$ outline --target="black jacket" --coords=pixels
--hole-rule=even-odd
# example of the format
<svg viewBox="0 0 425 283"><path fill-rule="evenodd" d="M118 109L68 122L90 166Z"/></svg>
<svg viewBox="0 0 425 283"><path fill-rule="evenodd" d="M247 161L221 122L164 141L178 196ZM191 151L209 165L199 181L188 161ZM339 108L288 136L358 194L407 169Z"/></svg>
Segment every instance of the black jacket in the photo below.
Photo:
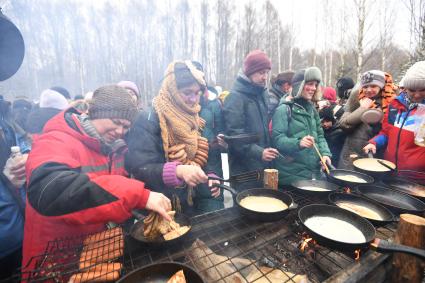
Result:
<svg viewBox="0 0 425 283"><path fill-rule="evenodd" d="M263 170L271 165L267 162L262 161L262 154L264 149L270 146L271 141L268 130L268 92L266 88L256 85L251 82L243 75L238 76L229 95L225 98L223 112L225 123L225 133L230 136L235 135L252 133L257 134L261 137L258 142L254 144L249 144L235 145L229 144L229 163L230 175L238 174L254 170ZM245 183L237 187L239 189L244 189L252 187L263 186L260 181L255 183Z"/></svg>

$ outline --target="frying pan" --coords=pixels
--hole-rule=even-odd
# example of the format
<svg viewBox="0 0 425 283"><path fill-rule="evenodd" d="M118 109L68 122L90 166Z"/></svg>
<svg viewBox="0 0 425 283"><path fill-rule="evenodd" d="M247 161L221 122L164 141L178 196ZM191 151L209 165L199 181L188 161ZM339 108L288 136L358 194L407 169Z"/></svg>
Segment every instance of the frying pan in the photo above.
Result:
<svg viewBox="0 0 425 283"><path fill-rule="evenodd" d="M144 228L144 224L143 219L144 221L145 216L134 210L133 209L132 213L138 220L130 229L130 236L137 241L150 246L155 246L174 245L183 241L188 238L188 236L192 227L190 219L186 215L176 213L175 218L175 222L183 226L188 226L190 227L189 231L182 235L176 238L167 241L162 237L152 241L145 238L143 232Z"/></svg>
<svg viewBox="0 0 425 283"><path fill-rule="evenodd" d="M392 189L408 194L417 198L423 201L425 201L425 186L416 183L399 177L393 177L383 180L383 183L388 186Z"/></svg>
<svg viewBox="0 0 425 283"><path fill-rule="evenodd" d="M374 182L374 178L366 174L354 171L353 170L337 169L336 170L334 166L331 166L330 174L326 174L328 180L331 182L344 187L349 187L351 188L361 184L370 184ZM337 177L342 175L351 175L362 179L365 180L365 183L361 183L353 181L348 181L337 178Z"/></svg>
<svg viewBox="0 0 425 283"><path fill-rule="evenodd" d="M371 158L361 158L359 159L358 159L353 162L353 167L360 172L371 176L375 179L381 180L389 174L393 172L396 168L395 164L389 161L383 159ZM381 164L384 163L385 165ZM390 167L391 169L387 168Z"/></svg>
<svg viewBox="0 0 425 283"><path fill-rule="evenodd" d="M164 262L162 263L157 263L144 266L133 271L129 273L122 278L117 281L117 283L163 283L167 282L169 278L177 272L182 269L186 279L186 282L195 283L203 283L205 282L202 278L197 272L187 265L181 263L171 262Z"/></svg>
<svg viewBox="0 0 425 283"><path fill-rule="evenodd" d="M339 189L339 186L329 182L321 180L301 180L291 183L291 186L297 190L298 192L303 193L309 195L323 196L327 196L330 193ZM306 187L315 187L324 189L326 190L321 191L307 190Z"/></svg>
<svg viewBox="0 0 425 283"><path fill-rule="evenodd" d="M23 61L25 51L25 47L24 42L22 35L19 30L7 17L2 14L0 9L0 81L3 81L9 78L17 72Z"/></svg>
<svg viewBox="0 0 425 283"><path fill-rule="evenodd" d="M255 143L259 141L260 139L260 135L258 134L236 134L238 135L227 136L229 135L224 135L223 138L226 142L227 143L235 146L236 145L242 145Z"/></svg>
<svg viewBox="0 0 425 283"><path fill-rule="evenodd" d="M345 252L352 252L356 250L370 247L379 252L399 252L408 253L419 257L425 260L425 251L420 249L391 243L387 241L375 238L376 231L373 225L366 219L354 213L338 207L334 206L319 204L306 205L298 211L298 216L301 222L310 235L320 244L325 246ZM310 218L315 217L316 216L328 217L348 222L357 228L365 237L365 241L357 243L347 242L344 236L337 240L324 236L327 230L335 229L330 221L329 226L325 224L315 228L315 230L311 229L304 224Z"/></svg>
<svg viewBox="0 0 425 283"><path fill-rule="evenodd" d="M357 192L358 192L367 198L372 199L382 204L397 214L404 213L410 213L420 215L425 212L425 203L411 196L389 188L375 185L363 185L356 188Z"/></svg>
<svg viewBox="0 0 425 283"><path fill-rule="evenodd" d="M376 226L382 226L387 224L391 222L395 222L396 220L395 216L391 213L392 212L377 202L374 201L355 194L337 193L331 193L328 197L330 203L342 208L345 209L344 207L341 207L342 203L348 203L364 207L369 209L377 213L382 220L377 219L368 217L358 214L359 215L367 219Z"/></svg>
<svg viewBox="0 0 425 283"><path fill-rule="evenodd" d="M213 187L219 187L228 191L232 194L234 202L237 206L240 212L244 215L254 220L265 222L277 221L281 219L287 215L290 211L296 209L298 206L293 201L292 197L288 194L281 191L271 189L257 188L248 189L238 193L237 191L230 187L223 184L213 184ZM249 196L262 196L275 198L280 200L286 204L288 208L284 210L276 212L261 212L250 210L240 205L241 200Z"/></svg>

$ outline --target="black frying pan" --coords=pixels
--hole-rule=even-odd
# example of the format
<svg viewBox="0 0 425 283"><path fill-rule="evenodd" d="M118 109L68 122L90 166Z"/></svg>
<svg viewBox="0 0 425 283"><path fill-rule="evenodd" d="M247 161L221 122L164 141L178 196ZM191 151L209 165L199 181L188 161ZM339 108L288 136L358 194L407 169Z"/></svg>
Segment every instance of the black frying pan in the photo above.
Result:
<svg viewBox="0 0 425 283"><path fill-rule="evenodd" d="M376 226L382 226L388 224L388 223L397 221L395 217L391 212L391 211L386 208L377 202L374 201L355 194L337 193L335 192L328 195L329 202L337 206L346 209L343 204L351 204L357 206L364 207L371 210L377 214L382 220L379 220L375 218L371 218L370 216L360 212L351 211L367 219Z"/></svg>
<svg viewBox="0 0 425 283"><path fill-rule="evenodd" d="M190 267L186 265L181 263L171 262L163 262L149 265L139 268L129 273L122 278L117 281L117 283L165 283L172 276L177 272L183 269L183 272L188 283L203 283L205 282L199 274L194 270Z"/></svg>
<svg viewBox="0 0 425 283"><path fill-rule="evenodd" d="M393 178L384 179L383 182L386 186L388 186L393 189L410 195L415 197L423 201L425 201L425 186L416 183L405 179L400 177L391 177Z"/></svg>
<svg viewBox="0 0 425 283"><path fill-rule="evenodd" d="M338 185L351 188L361 184L370 184L374 182L374 178L366 174L351 170L340 169L336 169L332 166L333 167L330 171L328 175L327 173L326 175L329 181ZM365 181L364 183L360 182L342 180L337 177L344 175L351 175L362 179Z"/></svg>
<svg viewBox="0 0 425 283"><path fill-rule="evenodd" d="M425 260L425 251L420 249L391 243L387 241L375 238L376 231L373 225L366 219L354 213L338 207L334 206L319 204L314 204L305 206L299 210L298 215L301 222L310 235L320 244L331 248L346 252L352 252L358 249L362 249L370 247L375 250L381 252L402 252L411 254L419 257ZM327 226L327 222L313 230L306 226L305 222L309 219L316 216L329 217L345 221L355 226L364 236L365 240L357 243L353 243L346 241L344 237L334 239L324 236L327 231L335 229L335 228L330 220Z"/></svg>
<svg viewBox="0 0 425 283"><path fill-rule="evenodd" d="M188 238L188 236L191 230L191 223L190 218L182 214L176 214L174 219L176 223L180 224L180 226L188 226L190 227L189 231L179 237L167 241L162 237L159 238L153 241L151 241L145 238L143 233L144 227L144 223L143 221L145 217L133 209L132 214L139 220L130 228L130 236L134 239L145 244L150 246L154 246L173 245L181 242Z"/></svg>
<svg viewBox="0 0 425 283"><path fill-rule="evenodd" d="M361 194L367 198L372 199L382 204L397 214L404 213L410 213L419 215L423 215L425 211L425 203L407 194L402 193L398 191L385 187L373 185L364 185L356 187L356 190Z"/></svg>
<svg viewBox="0 0 425 283"><path fill-rule="evenodd" d="M330 193L339 189L339 186L335 184L326 181L320 180L300 180L292 183L291 182L291 186L297 190L298 192L303 193L309 195L322 196L326 196ZM311 190L307 188L309 187L314 187L318 188L325 189L320 191L318 190Z"/></svg>
<svg viewBox="0 0 425 283"><path fill-rule="evenodd" d="M242 214L252 219L266 222L273 221L277 221L281 219L287 215L290 211L299 207L293 201L292 197L288 194L281 191L271 189L259 188L248 189L238 193L237 191L230 187L222 184L213 184L214 187L219 187L228 191L233 195L233 199L239 210ZM250 210L240 205L241 200L249 196L262 196L275 198L280 200L285 203L288 207L288 209L276 212L261 212Z"/></svg>
<svg viewBox="0 0 425 283"><path fill-rule="evenodd" d="M259 141L261 139L260 138L259 134L239 134L237 135L231 135L233 136L224 135L224 137L223 137L226 142L227 143L233 145L233 146L238 145L242 145L255 143Z"/></svg>

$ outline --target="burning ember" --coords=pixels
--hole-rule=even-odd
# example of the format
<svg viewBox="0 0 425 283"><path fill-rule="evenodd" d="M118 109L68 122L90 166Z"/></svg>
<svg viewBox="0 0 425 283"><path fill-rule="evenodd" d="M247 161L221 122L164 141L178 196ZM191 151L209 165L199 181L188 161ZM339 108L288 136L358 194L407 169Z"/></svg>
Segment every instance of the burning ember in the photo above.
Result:
<svg viewBox="0 0 425 283"><path fill-rule="evenodd" d="M355 258L354 258L357 262L360 258L361 250L359 249L358 249L354 251Z"/></svg>
<svg viewBox="0 0 425 283"><path fill-rule="evenodd" d="M348 187L344 187L343 190L345 193L350 193L353 191Z"/></svg>
<svg viewBox="0 0 425 283"><path fill-rule="evenodd" d="M302 253L306 254L309 257L313 259L315 258L316 251L315 249L317 242L311 237L308 234L304 233L303 232L302 239L299 244L298 247Z"/></svg>

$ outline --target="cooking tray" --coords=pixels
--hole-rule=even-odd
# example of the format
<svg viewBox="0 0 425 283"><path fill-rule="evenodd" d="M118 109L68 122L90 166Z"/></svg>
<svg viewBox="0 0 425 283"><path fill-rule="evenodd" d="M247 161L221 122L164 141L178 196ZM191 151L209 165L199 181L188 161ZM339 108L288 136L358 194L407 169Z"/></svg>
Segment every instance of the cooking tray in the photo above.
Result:
<svg viewBox="0 0 425 283"><path fill-rule="evenodd" d="M188 283L203 283L205 282L199 274L193 269L187 265L181 263L171 262L165 262L161 263L157 263L148 265L137 269L129 273L122 278L117 281L117 283L165 283L177 272L183 269L183 272Z"/></svg>
<svg viewBox="0 0 425 283"><path fill-rule="evenodd" d="M174 221L182 226L190 226L189 230L184 234L179 237L166 241L162 236L157 239L151 241L145 238L143 233L144 229L144 223L143 221L145 217L133 209L132 213L138 220L130 229L130 235L133 239L142 243L149 246L155 246L174 245L182 242L188 239L188 235L189 235L192 228L192 225L189 217L185 216L186 215L176 213L175 216Z"/></svg>
<svg viewBox="0 0 425 283"><path fill-rule="evenodd" d="M402 252L412 254L425 260L425 251L420 249L392 243L381 239L375 239L376 230L370 222L364 218L354 213L344 209L334 206L318 204L306 205L298 211L298 217L310 236L312 236L319 244L345 252L353 252L358 249L371 248L379 252ZM325 230L333 229L332 223L328 226L325 224L314 230L311 229L305 225L306 220L315 216L329 217L348 222L354 226L363 234L365 241L357 243L347 242L343 239L339 240L332 239L327 237L323 234Z"/></svg>
<svg viewBox="0 0 425 283"><path fill-rule="evenodd" d="M357 187L355 190L367 198L372 199L382 204L388 208L392 211L397 214L406 213L410 213L414 214L421 215L425 212L425 203L407 194L402 193L398 191L385 187L373 185L363 185Z"/></svg>
<svg viewBox="0 0 425 283"><path fill-rule="evenodd" d="M241 192L238 192L234 189L228 186L221 184L213 184L213 187L219 187L228 191L232 194L234 202L237 206L240 212L244 215L254 220L263 221L261 222L277 221L283 218L291 211L299 207L293 201L292 197L288 194L281 191L271 189L259 188L254 188L245 190ZM260 212L248 209L240 205L241 200L249 196L262 196L274 198L278 199L285 203L289 207L286 209L281 211L275 212Z"/></svg>
<svg viewBox="0 0 425 283"><path fill-rule="evenodd" d="M360 214L357 214L365 218L369 221L376 226L382 226L388 224L388 223L397 221L397 220L390 210L389 210L379 203L374 201L355 194L339 193L330 193L328 197L329 202L339 207L344 208L340 206L342 202L350 203L356 205L368 208L378 214L383 220L379 220L372 218L366 217Z"/></svg>

